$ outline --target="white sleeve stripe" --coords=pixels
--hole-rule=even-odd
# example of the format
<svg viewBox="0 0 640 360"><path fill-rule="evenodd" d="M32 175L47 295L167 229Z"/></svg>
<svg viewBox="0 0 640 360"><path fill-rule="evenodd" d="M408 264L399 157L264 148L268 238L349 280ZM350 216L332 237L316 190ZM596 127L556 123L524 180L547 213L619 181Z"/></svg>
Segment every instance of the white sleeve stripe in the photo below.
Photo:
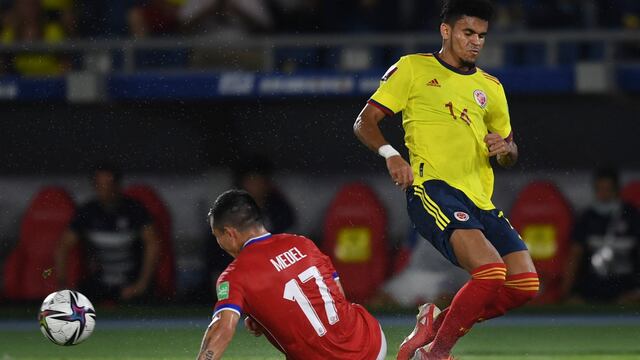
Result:
<svg viewBox="0 0 640 360"><path fill-rule="evenodd" d="M223 307L214 312L213 316L212 314L212 318L213 318L219 313L223 311L232 311L236 313L240 317L241 317L241 313L237 310L233 308L227 307Z"/></svg>

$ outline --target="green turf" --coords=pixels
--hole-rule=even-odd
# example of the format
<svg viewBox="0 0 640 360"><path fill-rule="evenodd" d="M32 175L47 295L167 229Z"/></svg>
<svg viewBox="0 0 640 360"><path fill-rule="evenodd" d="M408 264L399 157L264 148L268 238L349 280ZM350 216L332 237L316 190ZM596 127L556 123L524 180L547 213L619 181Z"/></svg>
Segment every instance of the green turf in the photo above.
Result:
<svg viewBox="0 0 640 360"><path fill-rule="evenodd" d="M510 360L522 359L543 360L584 360L615 360L640 359L640 326L593 326L573 327L565 326L503 327L479 326L459 342L454 353L462 360L487 360L491 359ZM130 360L155 359L180 360L195 359L203 329L143 330L98 330L83 344L71 347L61 347L52 344L37 331L0 331L0 360L55 359L85 360L112 359ZM264 339L252 337L241 328L226 353L224 359L284 359ZM406 327L385 327L390 350L388 359L392 359L399 342L410 329Z"/></svg>

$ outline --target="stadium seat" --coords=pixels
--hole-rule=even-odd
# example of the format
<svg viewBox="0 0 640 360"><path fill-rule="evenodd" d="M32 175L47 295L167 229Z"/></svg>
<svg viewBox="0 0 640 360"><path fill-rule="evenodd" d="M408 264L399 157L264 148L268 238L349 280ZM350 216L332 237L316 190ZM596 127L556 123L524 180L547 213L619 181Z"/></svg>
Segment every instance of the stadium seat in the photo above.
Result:
<svg viewBox="0 0 640 360"><path fill-rule="evenodd" d="M54 262L54 254L61 237L75 213L75 206L71 197L64 189L57 187L45 187L34 197L24 215L21 224L18 243L14 250L9 254L4 266L4 297L11 301L42 301L48 294L57 290ZM68 286L74 288L79 282L81 271L80 251L76 247L69 256L67 272Z"/></svg>
<svg viewBox="0 0 640 360"><path fill-rule="evenodd" d="M386 210L374 192L368 185L361 183L352 183L344 186L337 194L330 205L326 214L324 225L323 252L331 257L348 299L355 302L364 303L373 296L387 275L387 221Z"/></svg>
<svg viewBox="0 0 640 360"><path fill-rule="evenodd" d="M169 298L173 296L175 292L175 279L174 254L172 240L172 224L170 212L164 202L157 193L150 186L138 184L129 186L124 190L124 194L134 199L142 204L152 216L158 232L161 244L160 247L160 258L155 277L155 295L164 298Z"/></svg>
<svg viewBox="0 0 640 360"><path fill-rule="evenodd" d="M622 196L623 200L633 205L640 210L640 181L636 180L629 183L623 188L622 192Z"/></svg>
<svg viewBox="0 0 640 360"><path fill-rule="evenodd" d="M526 242L533 259L541 281L541 291L533 303L552 303L560 300L562 279L570 246L570 239L573 222L573 213L568 201L553 183L546 181L534 181L525 187L518 196L511 210L510 219L512 224Z"/></svg>

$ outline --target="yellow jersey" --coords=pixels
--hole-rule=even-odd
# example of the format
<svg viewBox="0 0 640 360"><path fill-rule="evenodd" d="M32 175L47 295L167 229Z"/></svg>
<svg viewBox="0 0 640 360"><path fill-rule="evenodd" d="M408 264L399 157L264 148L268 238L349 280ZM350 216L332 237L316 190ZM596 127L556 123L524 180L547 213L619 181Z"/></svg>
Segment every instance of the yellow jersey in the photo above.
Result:
<svg viewBox="0 0 640 360"><path fill-rule="evenodd" d="M505 93L499 80L478 68L463 72L442 61L437 54L411 54L403 57L386 72L377 90L368 102L389 114L402 113L405 142L410 154L410 161L414 176L414 185L419 185L428 180L441 180L462 191L481 209L490 210L495 208L491 200L494 183L494 175L489 160L487 146L483 139L489 132L498 134L506 139L511 137L512 132Z"/></svg>

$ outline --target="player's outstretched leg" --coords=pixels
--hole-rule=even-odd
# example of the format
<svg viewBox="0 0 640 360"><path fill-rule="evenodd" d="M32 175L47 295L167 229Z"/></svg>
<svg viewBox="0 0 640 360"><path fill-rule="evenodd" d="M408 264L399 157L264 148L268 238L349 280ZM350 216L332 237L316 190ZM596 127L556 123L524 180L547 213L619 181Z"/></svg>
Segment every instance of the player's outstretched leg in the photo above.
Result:
<svg viewBox="0 0 640 360"><path fill-rule="evenodd" d="M400 347L396 359L399 360L408 360L412 358L417 349L432 341L436 334L436 330L434 328L434 322L440 313L440 309L432 303L427 303L420 306L418 314L416 317L416 324L411 334L405 338Z"/></svg>
<svg viewBox="0 0 640 360"><path fill-rule="evenodd" d="M488 304L483 313L478 320L479 322L495 318L503 315L508 311L522 306L534 298L539 290L539 278L536 272L526 272L521 274L508 275L504 285L499 291L494 301ZM448 308L442 310L433 323L433 338L424 338L426 344L430 343L434 339L436 334L450 309Z"/></svg>
<svg viewBox="0 0 640 360"><path fill-rule="evenodd" d="M429 352L435 359L446 358L459 338L467 333L483 314L485 309L496 297L499 291L503 286L505 281L507 269L504 263L491 263L479 267L471 272L472 277L470 281L461 288L454 298L432 344L429 349Z"/></svg>

